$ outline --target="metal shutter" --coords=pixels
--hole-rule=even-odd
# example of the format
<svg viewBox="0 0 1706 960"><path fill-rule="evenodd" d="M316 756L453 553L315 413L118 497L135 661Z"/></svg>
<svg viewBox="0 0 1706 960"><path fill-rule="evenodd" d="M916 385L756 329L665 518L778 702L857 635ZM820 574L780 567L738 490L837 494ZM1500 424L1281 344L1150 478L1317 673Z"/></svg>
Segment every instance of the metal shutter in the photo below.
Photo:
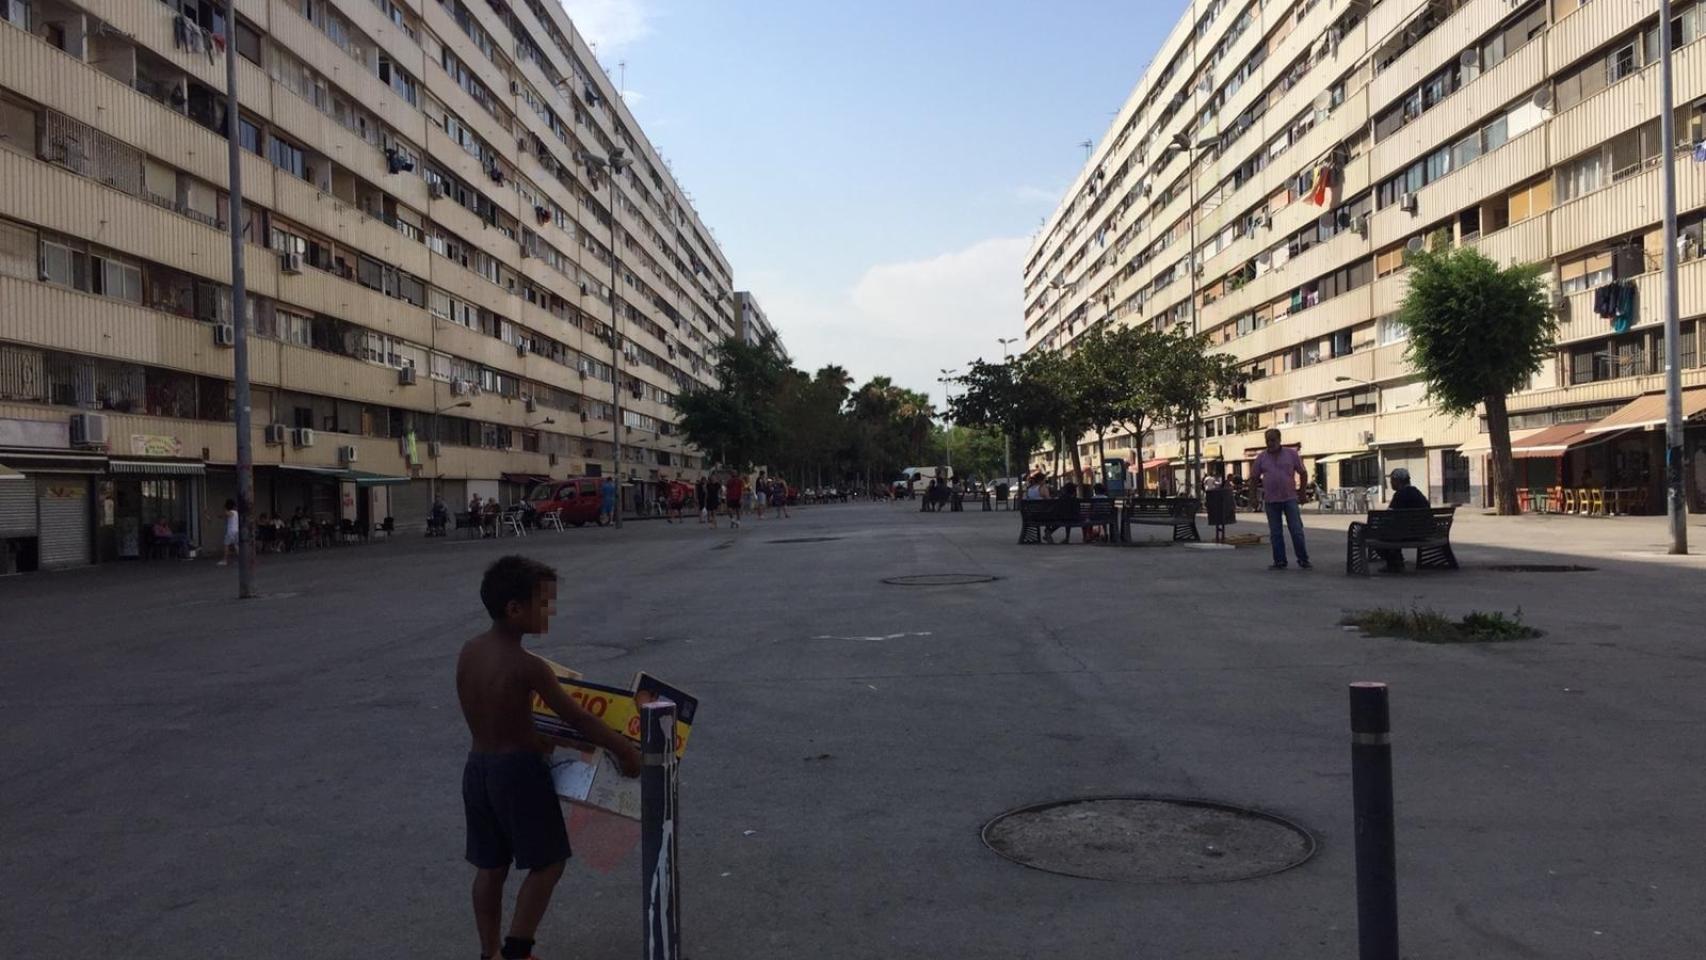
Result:
<svg viewBox="0 0 1706 960"><path fill-rule="evenodd" d="M0 479L0 537L34 537L37 528L35 499L36 487L33 481L26 479Z"/></svg>
<svg viewBox="0 0 1706 960"><path fill-rule="evenodd" d="M39 562L43 570L91 563L89 482L86 477L43 478L37 480L39 519Z"/></svg>
<svg viewBox="0 0 1706 960"><path fill-rule="evenodd" d="M426 521L432 505L432 481L424 479L390 486L390 513L398 531L418 532L425 529ZM447 508L454 511L451 501L447 501Z"/></svg>

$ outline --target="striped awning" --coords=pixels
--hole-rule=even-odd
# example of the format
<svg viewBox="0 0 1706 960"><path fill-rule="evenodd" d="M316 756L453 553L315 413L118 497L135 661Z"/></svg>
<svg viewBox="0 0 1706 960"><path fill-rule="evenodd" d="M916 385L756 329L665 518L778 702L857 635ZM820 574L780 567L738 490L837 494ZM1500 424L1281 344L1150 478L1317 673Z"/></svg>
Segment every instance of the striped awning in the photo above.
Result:
<svg viewBox="0 0 1706 960"><path fill-rule="evenodd" d="M123 460L115 459L108 462L108 470L114 474L141 475L169 475L196 476L205 474L205 464L200 461L191 461L152 459L143 459Z"/></svg>
<svg viewBox="0 0 1706 960"><path fill-rule="evenodd" d="M1664 425L1667 418L1667 398L1665 393L1650 393L1637 398L1586 429L1587 434L1597 434L1632 429L1651 429ZM1706 411L1706 388L1685 390L1681 394L1681 418L1686 421Z"/></svg>
<svg viewBox="0 0 1706 960"><path fill-rule="evenodd" d="M11 480L21 480L28 479L22 473L0 464L0 482Z"/></svg>
<svg viewBox="0 0 1706 960"><path fill-rule="evenodd" d="M0 464L15 470L33 473L66 474L100 474L106 471L107 457L103 454L62 449L10 448L0 451Z"/></svg>

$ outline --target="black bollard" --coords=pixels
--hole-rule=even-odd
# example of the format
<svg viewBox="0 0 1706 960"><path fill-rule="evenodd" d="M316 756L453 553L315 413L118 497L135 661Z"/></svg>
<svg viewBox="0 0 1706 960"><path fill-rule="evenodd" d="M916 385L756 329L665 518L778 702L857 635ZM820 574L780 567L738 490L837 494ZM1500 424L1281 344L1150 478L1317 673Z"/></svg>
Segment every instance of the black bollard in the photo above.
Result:
<svg viewBox="0 0 1706 960"><path fill-rule="evenodd" d="M1359 682L1350 684L1350 711L1351 715L1359 960L1399 960L1396 882L1393 783L1391 757L1388 688L1383 682Z"/></svg>
<svg viewBox="0 0 1706 960"><path fill-rule="evenodd" d="M677 854L677 770L675 746L676 705L671 701L663 700L641 705L641 840L646 960L680 960L679 893Z"/></svg>

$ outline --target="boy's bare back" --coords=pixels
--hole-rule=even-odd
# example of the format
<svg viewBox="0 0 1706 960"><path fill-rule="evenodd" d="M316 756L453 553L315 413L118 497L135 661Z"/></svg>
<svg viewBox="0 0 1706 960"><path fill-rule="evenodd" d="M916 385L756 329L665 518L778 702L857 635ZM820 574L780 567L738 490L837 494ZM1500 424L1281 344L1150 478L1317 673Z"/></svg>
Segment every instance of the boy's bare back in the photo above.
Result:
<svg viewBox="0 0 1706 960"><path fill-rule="evenodd" d="M548 665L516 643L489 631L470 639L461 650L457 666L456 683L461 708L472 738L472 751L483 753L526 751L548 752L548 745L535 730L532 720L532 698L539 685L541 672L549 674Z"/></svg>

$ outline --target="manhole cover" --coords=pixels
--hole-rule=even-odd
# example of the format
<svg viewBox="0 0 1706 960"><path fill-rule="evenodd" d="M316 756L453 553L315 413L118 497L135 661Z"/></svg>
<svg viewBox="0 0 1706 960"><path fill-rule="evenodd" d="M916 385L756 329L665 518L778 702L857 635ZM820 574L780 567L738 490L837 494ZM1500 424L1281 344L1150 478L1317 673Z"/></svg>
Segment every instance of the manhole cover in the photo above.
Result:
<svg viewBox="0 0 1706 960"><path fill-rule="evenodd" d="M882 578L882 583L891 585L914 586L946 586L985 583L997 581L1000 577L985 575L961 574L930 574Z"/></svg>
<svg viewBox="0 0 1706 960"><path fill-rule="evenodd" d="M1307 861L1315 850L1314 838L1297 826L1272 814L1203 800L1144 797L1110 797L1059 801L1022 808L995 818L982 829L982 841L998 855L1030 868L1079 878L1136 883L1212 883L1257 878L1283 871Z"/></svg>
<svg viewBox="0 0 1706 960"><path fill-rule="evenodd" d="M766 541L768 543L779 544L817 543L835 541L843 538L836 536L821 536L819 537L808 537L777 539Z"/></svg>
<svg viewBox="0 0 1706 960"><path fill-rule="evenodd" d="M1489 566L1485 569L1503 572L1546 573L1594 572L1596 568L1586 566L1565 564L1499 564Z"/></svg>

